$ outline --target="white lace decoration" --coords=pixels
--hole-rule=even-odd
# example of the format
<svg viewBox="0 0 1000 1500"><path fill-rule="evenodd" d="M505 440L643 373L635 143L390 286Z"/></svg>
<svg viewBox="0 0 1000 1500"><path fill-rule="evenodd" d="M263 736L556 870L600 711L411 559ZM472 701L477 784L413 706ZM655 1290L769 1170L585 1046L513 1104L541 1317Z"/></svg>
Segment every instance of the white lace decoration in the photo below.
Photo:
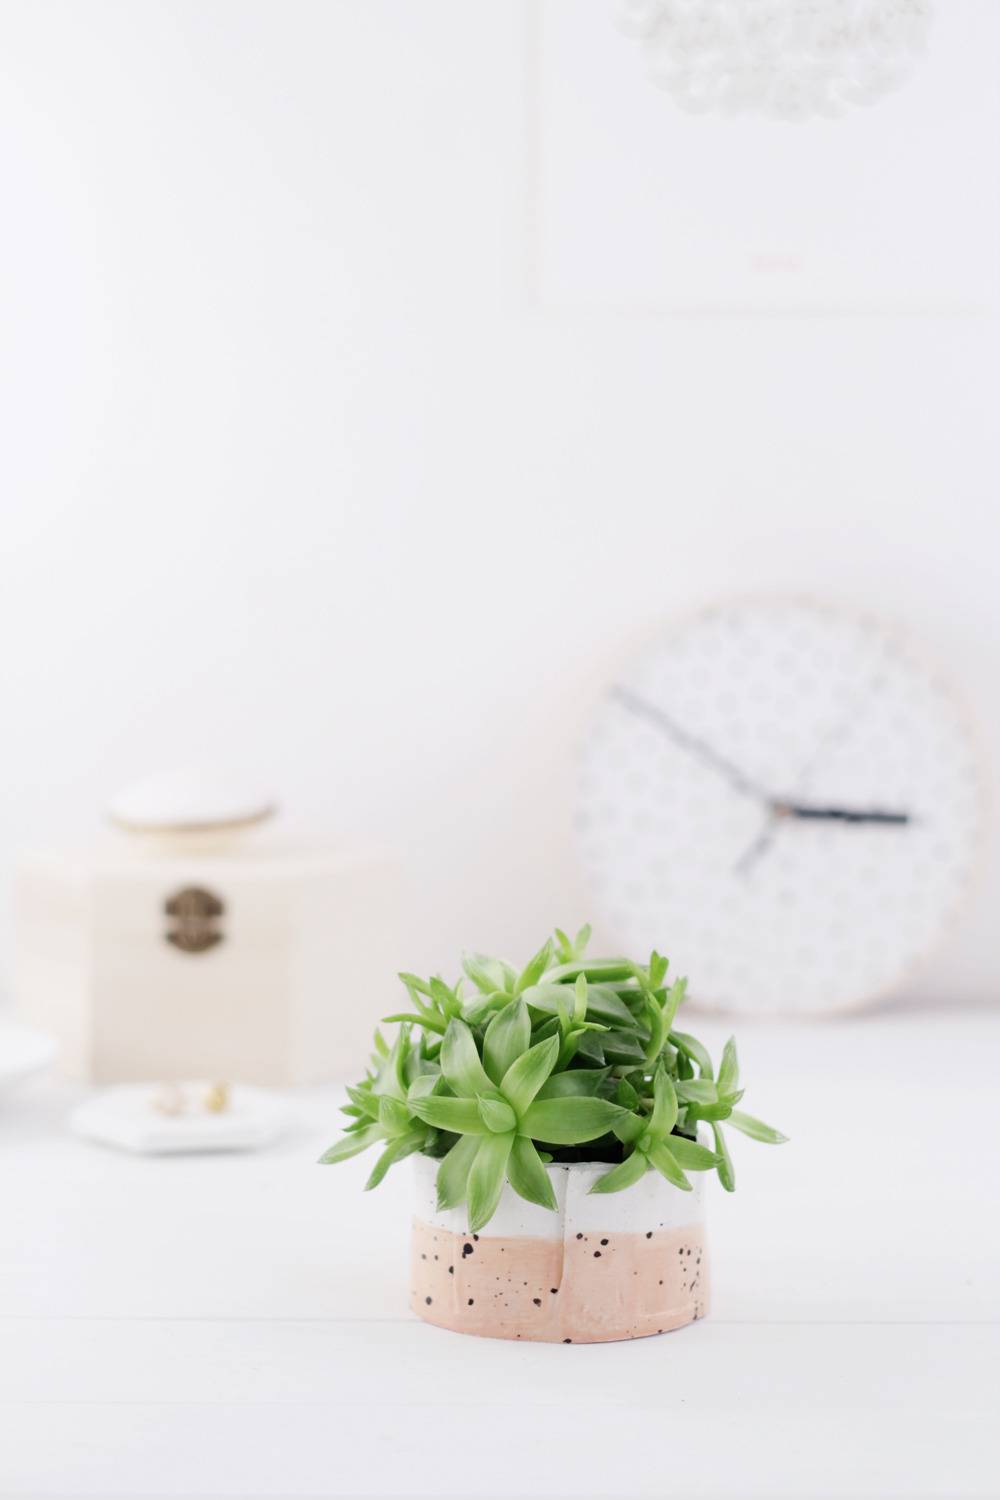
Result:
<svg viewBox="0 0 1000 1500"><path fill-rule="evenodd" d="M620 28L639 41L652 77L682 109L693 113L752 114L789 121L844 115L849 107L873 104L905 81L924 49L931 15L931 0L619 0Z"/></svg>

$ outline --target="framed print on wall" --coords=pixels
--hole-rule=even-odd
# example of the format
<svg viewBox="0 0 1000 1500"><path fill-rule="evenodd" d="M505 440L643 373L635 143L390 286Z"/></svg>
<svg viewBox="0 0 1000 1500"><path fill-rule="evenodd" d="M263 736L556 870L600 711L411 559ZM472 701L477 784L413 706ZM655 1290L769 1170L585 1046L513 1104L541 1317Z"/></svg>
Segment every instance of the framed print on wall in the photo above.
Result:
<svg viewBox="0 0 1000 1500"><path fill-rule="evenodd" d="M995 58L1000 55L1000 8L986 0L953 0L933 8L926 47L902 87L839 117L792 122L753 116L686 113L652 80L640 40L621 29L622 6L613 0L540 0L526 11L527 122L526 255L529 296L540 309L640 313L755 311L794 312L979 312L996 305L1000 267L1000 208L984 163L1000 133L1000 95L995 85Z"/></svg>

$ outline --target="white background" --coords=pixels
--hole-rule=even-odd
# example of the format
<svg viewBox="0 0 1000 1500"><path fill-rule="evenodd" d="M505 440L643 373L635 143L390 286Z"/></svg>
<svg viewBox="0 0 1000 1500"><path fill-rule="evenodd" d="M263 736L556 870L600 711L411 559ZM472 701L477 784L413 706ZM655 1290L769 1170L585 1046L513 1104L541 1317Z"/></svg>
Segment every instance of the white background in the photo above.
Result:
<svg viewBox="0 0 1000 1500"><path fill-rule="evenodd" d="M3 508L0 638L4 723L0 784L0 872L5 884L19 844L85 824L117 785L151 766L211 758L271 774L299 822L388 836L409 861L421 931L410 962L452 968L460 946L526 951L551 924L584 915L572 854L570 764L581 718L615 656L676 611L729 592L791 587L878 610L907 624L959 680L978 712L991 779L999 775L996 357L995 8L986 0L951 4L909 89L853 120L792 128L685 118L651 87L602 0L521 6L504 0L5 2L0 7L0 498ZM749 284L744 243L697 288L673 272L699 265L704 222L663 215L666 194L696 191L710 168L741 232L738 203L763 202L764 292ZM978 901L913 996L991 1002L1000 972L992 919L999 879L991 857ZM776 181L775 151L804 162L815 144L809 211L835 201L847 251L804 300L781 279L812 246ZM727 192L758 170L759 194ZM727 139L738 167L723 176Z"/></svg>

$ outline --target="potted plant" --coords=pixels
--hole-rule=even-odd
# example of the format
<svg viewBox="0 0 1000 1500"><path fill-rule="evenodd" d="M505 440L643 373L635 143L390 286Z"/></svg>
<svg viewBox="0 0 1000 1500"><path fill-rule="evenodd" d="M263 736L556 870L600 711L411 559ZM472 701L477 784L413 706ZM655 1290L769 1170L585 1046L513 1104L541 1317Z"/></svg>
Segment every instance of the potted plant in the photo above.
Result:
<svg viewBox="0 0 1000 1500"><path fill-rule="evenodd" d="M762 1142L779 1143L786 1137L736 1107L742 1099L735 1042L727 1041L717 1075L704 1045L674 1025L687 980L666 984L668 962L655 951L645 966L623 958L589 959L583 955L591 931L585 926L572 942L559 928L521 971L485 955L466 956L463 966L472 994L442 981L401 974L413 1009L385 1019L399 1028L391 1045L377 1031L371 1069L348 1093L346 1135L320 1159L337 1163L376 1145L382 1149L365 1187L375 1187L394 1163L412 1156L416 1170L416 1203L412 1237L411 1306L424 1319L450 1329L496 1337L579 1343L628 1338L674 1329L705 1315L709 1295L700 1174L713 1169L729 1192L735 1180L722 1122Z"/></svg>

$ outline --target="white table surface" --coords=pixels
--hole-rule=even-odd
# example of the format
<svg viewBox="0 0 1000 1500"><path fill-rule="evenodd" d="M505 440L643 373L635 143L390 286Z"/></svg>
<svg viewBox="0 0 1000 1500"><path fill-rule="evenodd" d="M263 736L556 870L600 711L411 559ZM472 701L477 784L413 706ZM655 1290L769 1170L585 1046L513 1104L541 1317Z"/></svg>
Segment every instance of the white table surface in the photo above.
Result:
<svg viewBox="0 0 1000 1500"><path fill-rule="evenodd" d="M375 1194L360 1193L368 1158L327 1169L313 1164L338 1127L337 1087L291 1096L299 1124L280 1144L258 1155L138 1159L70 1138L63 1122L81 1091L40 1079L0 1102L0 1494L7 1496L466 1496L994 1496L1000 1493L1000 1228L996 1085L1000 1014L882 1015L824 1026L740 1026L747 1105L795 1138L779 1150L734 1137L739 1191L709 1198L714 1304L710 1319L673 1334L632 1343L571 1347L475 1340L424 1326L406 1310L409 1176L398 1168ZM696 1026L717 1048L726 1033L713 1022Z"/></svg>

